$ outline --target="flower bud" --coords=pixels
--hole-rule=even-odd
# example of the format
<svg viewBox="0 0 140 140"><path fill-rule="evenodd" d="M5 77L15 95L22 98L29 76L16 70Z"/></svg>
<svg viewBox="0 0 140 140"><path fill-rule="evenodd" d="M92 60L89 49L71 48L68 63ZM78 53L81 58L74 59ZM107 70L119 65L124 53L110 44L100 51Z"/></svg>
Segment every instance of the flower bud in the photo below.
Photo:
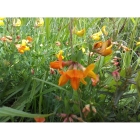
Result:
<svg viewBox="0 0 140 140"><path fill-rule="evenodd" d="M112 75L116 81L120 80L120 73L116 70L112 72Z"/></svg>

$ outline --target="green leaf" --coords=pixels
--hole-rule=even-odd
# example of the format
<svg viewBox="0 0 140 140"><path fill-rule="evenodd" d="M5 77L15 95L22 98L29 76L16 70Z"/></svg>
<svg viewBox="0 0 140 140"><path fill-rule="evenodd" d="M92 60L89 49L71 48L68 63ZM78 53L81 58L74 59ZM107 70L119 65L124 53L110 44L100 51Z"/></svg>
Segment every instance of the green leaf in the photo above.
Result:
<svg viewBox="0 0 140 140"><path fill-rule="evenodd" d="M52 86L56 87L61 90L63 90L69 93L70 93L70 92L63 88L50 82L42 80L37 78L32 78L38 81L40 81L48 84Z"/></svg>
<svg viewBox="0 0 140 140"><path fill-rule="evenodd" d="M0 108L0 117L10 116L13 117L17 116L22 117L34 118L37 117L48 117L54 114L55 113L45 114L41 115L43 114L33 114L25 112L20 110L14 109L10 107L4 107L6 106Z"/></svg>

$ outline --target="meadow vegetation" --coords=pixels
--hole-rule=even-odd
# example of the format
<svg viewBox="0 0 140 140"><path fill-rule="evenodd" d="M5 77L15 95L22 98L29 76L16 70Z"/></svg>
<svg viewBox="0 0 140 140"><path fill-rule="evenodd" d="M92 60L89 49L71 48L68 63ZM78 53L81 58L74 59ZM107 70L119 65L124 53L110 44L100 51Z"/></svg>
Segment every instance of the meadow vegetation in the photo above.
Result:
<svg viewBox="0 0 140 140"><path fill-rule="evenodd" d="M139 122L140 120L140 37L140 18L7 18L1 18L0 19L0 122Z"/></svg>

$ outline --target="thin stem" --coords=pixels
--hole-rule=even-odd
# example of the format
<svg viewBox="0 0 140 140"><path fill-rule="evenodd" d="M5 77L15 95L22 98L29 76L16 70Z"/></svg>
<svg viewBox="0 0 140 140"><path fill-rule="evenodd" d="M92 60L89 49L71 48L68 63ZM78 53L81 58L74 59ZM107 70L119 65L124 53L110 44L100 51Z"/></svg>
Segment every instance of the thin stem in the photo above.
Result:
<svg viewBox="0 0 140 140"><path fill-rule="evenodd" d="M80 116L82 119L83 117L81 109L81 103L80 92L79 93L77 89L78 98L79 102L79 106Z"/></svg>
<svg viewBox="0 0 140 140"><path fill-rule="evenodd" d="M73 45L72 40L73 42L72 38L72 34L73 24L73 18L71 18L70 21L70 27L69 25L70 33L70 40L71 52L73 55Z"/></svg>

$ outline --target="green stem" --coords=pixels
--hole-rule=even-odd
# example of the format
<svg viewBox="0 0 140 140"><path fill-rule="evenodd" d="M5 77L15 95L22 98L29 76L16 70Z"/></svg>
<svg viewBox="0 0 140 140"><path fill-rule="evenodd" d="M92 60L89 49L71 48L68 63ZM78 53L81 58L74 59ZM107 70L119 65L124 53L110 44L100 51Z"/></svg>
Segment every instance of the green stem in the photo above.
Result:
<svg viewBox="0 0 140 140"><path fill-rule="evenodd" d="M41 114L42 108L42 99L43 101L42 92L44 84L44 82L42 82L40 93L39 100L39 114ZM45 81L46 76L46 72L45 71L43 80Z"/></svg>
<svg viewBox="0 0 140 140"><path fill-rule="evenodd" d="M80 92L77 91L79 103L79 105L80 117L83 118L82 112L81 109L81 101Z"/></svg>
<svg viewBox="0 0 140 140"><path fill-rule="evenodd" d="M73 22L73 18L71 18L70 21L70 41L71 51L72 55L74 51L73 48L72 38L72 34Z"/></svg>

